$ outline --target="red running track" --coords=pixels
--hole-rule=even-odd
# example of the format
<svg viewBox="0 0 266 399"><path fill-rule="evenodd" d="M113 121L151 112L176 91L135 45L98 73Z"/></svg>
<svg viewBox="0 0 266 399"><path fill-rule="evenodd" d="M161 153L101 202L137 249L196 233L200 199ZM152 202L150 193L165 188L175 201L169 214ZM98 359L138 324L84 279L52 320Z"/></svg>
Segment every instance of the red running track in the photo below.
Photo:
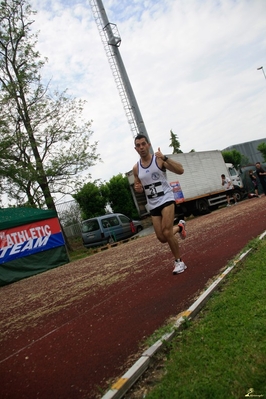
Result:
<svg viewBox="0 0 266 399"><path fill-rule="evenodd" d="M235 206L220 209L210 214L187 221L188 236L186 240L180 242L181 253L188 268L183 274L172 276L173 259L167 245L160 244L154 234L134 240L83 259L7 286L0 289L0 330L1 334L0 367L1 399L46 399L50 398L63 399L93 399L100 398L113 382L121 376L135 361L143 350L140 346L144 339L150 335L170 318L187 309L206 285L223 267L240 252L249 241L262 233L266 228L266 197L244 201Z"/></svg>

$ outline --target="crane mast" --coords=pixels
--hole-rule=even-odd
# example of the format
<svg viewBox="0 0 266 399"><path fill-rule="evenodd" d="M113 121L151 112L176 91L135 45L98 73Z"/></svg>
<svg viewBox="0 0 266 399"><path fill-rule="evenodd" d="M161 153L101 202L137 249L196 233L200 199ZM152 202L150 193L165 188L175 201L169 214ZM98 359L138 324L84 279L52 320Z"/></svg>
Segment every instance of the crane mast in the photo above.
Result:
<svg viewBox="0 0 266 399"><path fill-rule="evenodd" d="M106 53L117 88L128 120L134 138L139 134L144 134L150 143L150 140L140 111L131 85L121 56L119 51L119 47L121 43L121 38L116 25L109 22L105 9L101 0L89 0L93 15ZM152 145L150 148L151 153L153 153Z"/></svg>

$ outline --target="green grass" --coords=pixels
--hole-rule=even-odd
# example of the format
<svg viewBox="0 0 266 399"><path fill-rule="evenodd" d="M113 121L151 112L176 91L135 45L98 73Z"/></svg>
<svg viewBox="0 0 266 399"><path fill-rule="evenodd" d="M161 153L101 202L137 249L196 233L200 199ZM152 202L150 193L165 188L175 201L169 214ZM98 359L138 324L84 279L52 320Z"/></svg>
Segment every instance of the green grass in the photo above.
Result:
<svg viewBox="0 0 266 399"><path fill-rule="evenodd" d="M243 261L238 263L231 273L227 276L219 291L214 294L200 313L192 322L186 324L186 328L178 334L171 342L166 352L167 360L164 366L165 372L163 377L151 391L145 395L145 399L229 399L244 398L250 391L250 397L260 395L266 399L266 242L256 240L248 246L254 248Z"/></svg>
<svg viewBox="0 0 266 399"><path fill-rule="evenodd" d="M93 250L92 249L88 249L84 247L82 241L81 237L77 237L75 238L68 238L68 244L70 245L71 249L68 253L70 262L71 262L82 259L89 256L93 254Z"/></svg>

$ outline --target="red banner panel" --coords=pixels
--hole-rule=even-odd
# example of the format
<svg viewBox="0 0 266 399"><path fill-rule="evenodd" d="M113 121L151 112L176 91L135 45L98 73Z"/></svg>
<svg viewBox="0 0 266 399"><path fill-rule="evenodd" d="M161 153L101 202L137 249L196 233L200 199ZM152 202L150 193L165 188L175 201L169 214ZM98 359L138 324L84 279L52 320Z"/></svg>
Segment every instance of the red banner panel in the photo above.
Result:
<svg viewBox="0 0 266 399"><path fill-rule="evenodd" d="M0 230L0 264L8 262L17 258L28 256L36 253L60 246L65 245L59 222L57 218L52 218L50 219L44 220L33 223L20 226L5 230Z"/></svg>

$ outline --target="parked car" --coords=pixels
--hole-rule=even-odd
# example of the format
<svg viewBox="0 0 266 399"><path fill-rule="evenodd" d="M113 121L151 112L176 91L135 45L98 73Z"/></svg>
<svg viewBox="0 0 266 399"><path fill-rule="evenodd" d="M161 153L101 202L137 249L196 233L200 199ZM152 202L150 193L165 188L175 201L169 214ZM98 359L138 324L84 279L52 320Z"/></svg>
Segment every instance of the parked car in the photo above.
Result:
<svg viewBox="0 0 266 399"><path fill-rule="evenodd" d="M88 219L82 222L81 227L83 245L88 248L104 245L125 239L129 238L138 232L143 229L143 227L140 221L133 221L125 215L118 213L114 213Z"/></svg>
<svg viewBox="0 0 266 399"><path fill-rule="evenodd" d="M135 227L136 233L138 233L144 229L142 222L139 220L133 220L133 223Z"/></svg>

